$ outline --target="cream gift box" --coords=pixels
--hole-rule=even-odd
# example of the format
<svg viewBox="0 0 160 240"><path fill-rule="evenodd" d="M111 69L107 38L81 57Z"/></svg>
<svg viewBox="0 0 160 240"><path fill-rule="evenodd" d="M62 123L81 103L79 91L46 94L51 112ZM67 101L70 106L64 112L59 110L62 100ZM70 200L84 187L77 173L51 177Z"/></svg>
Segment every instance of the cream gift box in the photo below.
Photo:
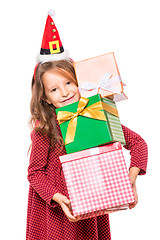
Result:
<svg viewBox="0 0 160 240"><path fill-rule="evenodd" d="M76 75L78 82L80 91L82 96L87 98L94 95L98 93L103 97L105 97L113 95L113 99L115 102L127 99L127 97L124 92L124 85L126 85L122 82L116 61L115 56L113 52L110 53L106 54L95 57L74 63L74 64Z"/></svg>

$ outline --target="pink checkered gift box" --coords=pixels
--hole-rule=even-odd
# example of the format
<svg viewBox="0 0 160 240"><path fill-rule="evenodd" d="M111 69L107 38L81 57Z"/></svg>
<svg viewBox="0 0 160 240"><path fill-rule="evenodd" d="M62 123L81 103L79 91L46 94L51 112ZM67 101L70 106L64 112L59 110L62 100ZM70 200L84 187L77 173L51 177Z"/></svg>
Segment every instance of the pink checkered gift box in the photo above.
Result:
<svg viewBox="0 0 160 240"><path fill-rule="evenodd" d="M122 147L120 142L115 142L115 143L90 149L61 156L60 159L69 196L74 216L81 216L83 219L96 216L105 214L109 212L115 211L127 208L129 203L134 202L135 200L127 169L122 151Z"/></svg>

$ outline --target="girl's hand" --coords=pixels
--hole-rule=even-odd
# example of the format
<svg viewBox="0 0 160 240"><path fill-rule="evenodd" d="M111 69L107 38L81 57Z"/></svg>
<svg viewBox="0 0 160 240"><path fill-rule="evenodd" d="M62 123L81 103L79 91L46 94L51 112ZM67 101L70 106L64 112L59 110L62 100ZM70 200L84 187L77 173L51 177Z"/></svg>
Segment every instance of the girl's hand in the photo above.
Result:
<svg viewBox="0 0 160 240"><path fill-rule="evenodd" d="M136 186L136 179L140 171L140 169L136 167L132 167L130 170L129 175L133 190L133 191L135 198L135 202L134 202L130 204L129 203L129 208L131 209L135 207L137 205L138 201L138 196Z"/></svg>
<svg viewBox="0 0 160 240"><path fill-rule="evenodd" d="M131 209L135 207L137 205L138 201L138 196L136 186L136 182L137 181L133 180L132 176L130 176L130 180L132 185L133 191L135 198L135 202L134 202L130 204L129 205L130 210Z"/></svg>
<svg viewBox="0 0 160 240"><path fill-rule="evenodd" d="M69 221L74 222L78 221L79 219L80 221L80 217L74 217L72 213L71 204L69 199L65 196L60 193L57 193L51 198L55 201L60 204L60 205L66 216L69 220Z"/></svg>

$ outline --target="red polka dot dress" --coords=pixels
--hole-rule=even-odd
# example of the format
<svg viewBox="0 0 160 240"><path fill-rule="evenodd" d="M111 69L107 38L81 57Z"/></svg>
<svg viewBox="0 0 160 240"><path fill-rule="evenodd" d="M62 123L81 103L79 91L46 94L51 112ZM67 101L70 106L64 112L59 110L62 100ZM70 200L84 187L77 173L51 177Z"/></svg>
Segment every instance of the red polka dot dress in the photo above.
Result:
<svg viewBox="0 0 160 240"><path fill-rule="evenodd" d="M110 231L109 216L107 215L100 216L79 221L74 223L69 221L63 212L59 204L52 200L53 195L58 192L68 196L67 193L61 171L59 159L60 155L66 154L65 150L61 150L60 146L56 143L55 149L51 146L49 137L40 135L34 129L31 135L32 143L32 148L30 157L30 161L28 169L28 179L30 184L28 200L27 223L26 240L86 240L110 240L111 238ZM147 146L144 140L137 134L126 127L122 125L126 142L125 148L130 150L131 158L130 168L134 166L140 168L140 174L145 174L146 170L148 154ZM59 126L58 128L60 132Z"/></svg>

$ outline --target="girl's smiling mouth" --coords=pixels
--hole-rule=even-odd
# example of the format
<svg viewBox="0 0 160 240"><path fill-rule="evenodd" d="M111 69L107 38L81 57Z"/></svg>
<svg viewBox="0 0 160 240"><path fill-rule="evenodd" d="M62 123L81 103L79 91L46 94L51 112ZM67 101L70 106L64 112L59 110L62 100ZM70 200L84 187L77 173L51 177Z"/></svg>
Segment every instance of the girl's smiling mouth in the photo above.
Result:
<svg viewBox="0 0 160 240"><path fill-rule="evenodd" d="M73 100L75 95L72 96L62 101L62 103L66 104L65 103L67 104L68 103L73 101L71 100Z"/></svg>

